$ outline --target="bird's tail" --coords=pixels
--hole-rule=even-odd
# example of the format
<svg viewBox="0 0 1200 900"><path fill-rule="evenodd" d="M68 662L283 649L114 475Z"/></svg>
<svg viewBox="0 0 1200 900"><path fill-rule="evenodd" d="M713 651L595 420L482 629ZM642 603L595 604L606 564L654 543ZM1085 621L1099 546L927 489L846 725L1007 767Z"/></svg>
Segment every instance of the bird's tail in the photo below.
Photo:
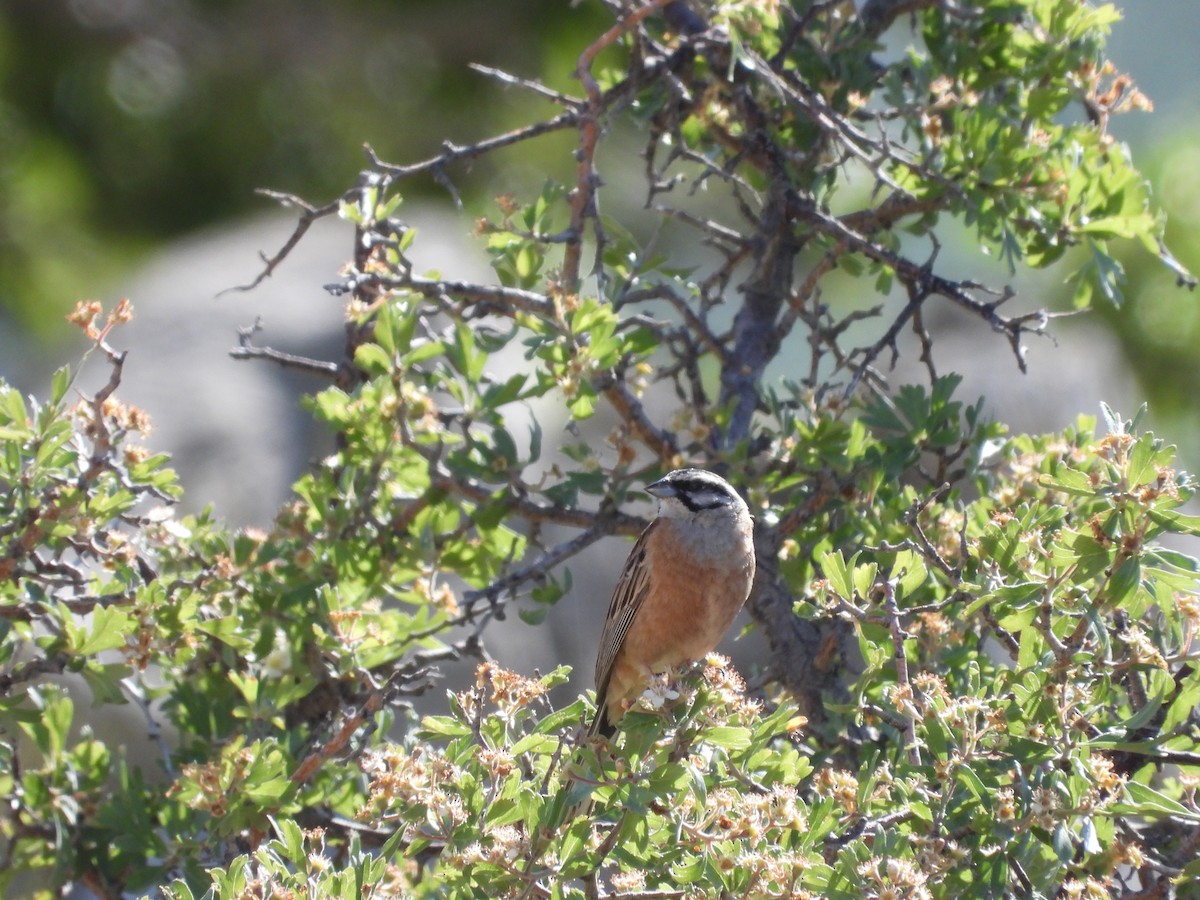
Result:
<svg viewBox="0 0 1200 900"><path fill-rule="evenodd" d="M582 757L593 746L596 738L612 739L616 732L616 727L608 718L605 707L601 705L569 756L564 777L553 802L558 809L557 814L552 814L548 820L551 824L551 831L556 832L565 827L578 817L589 815L596 805L584 778Z"/></svg>
<svg viewBox="0 0 1200 900"><path fill-rule="evenodd" d="M590 738L599 736L610 739L615 735L617 728L616 723L610 719L607 704L601 703L588 727L587 736Z"/></svg>

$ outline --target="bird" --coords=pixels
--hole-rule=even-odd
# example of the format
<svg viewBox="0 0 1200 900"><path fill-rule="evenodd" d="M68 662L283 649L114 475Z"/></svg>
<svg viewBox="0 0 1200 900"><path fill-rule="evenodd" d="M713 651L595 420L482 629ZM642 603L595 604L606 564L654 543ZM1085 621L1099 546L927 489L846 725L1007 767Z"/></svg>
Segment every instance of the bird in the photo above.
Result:
<svg viewBox="0 0 1200 900"><path fill-rule="evenodd" d="M731 484L711 471L684 467L670 472L644 489L659 500L657 517L645 528L632 549L615 586L601 634L595 666L596 712L588 730L589 736L613 736L628 706L643 692L651 677L670 668L700 659L712 651L727 632L751 591L756 565L753 541L753 521L747 505Z"/></svg>

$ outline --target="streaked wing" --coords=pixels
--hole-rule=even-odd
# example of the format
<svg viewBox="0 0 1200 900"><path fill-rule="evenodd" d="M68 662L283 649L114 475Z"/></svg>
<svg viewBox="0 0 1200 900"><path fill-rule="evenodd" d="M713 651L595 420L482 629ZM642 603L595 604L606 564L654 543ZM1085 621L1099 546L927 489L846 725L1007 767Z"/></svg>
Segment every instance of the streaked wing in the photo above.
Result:
<svg viewBox="0 0 1200 900"><path fill-rule="evenodd" d="M595 676L598 709L603 713L613 665L632 622L641 606L649 587L649 574L645 559L649 538L659 524L659 520L654 520L640 535L624 565L612 597L602 632L596 659Z"/></svg>

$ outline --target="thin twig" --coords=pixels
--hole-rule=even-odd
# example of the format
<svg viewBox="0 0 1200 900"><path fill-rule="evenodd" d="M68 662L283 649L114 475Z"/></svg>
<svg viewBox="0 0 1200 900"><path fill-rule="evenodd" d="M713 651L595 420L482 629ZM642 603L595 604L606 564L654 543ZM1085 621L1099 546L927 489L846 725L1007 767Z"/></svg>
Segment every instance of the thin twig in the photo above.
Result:
<svg viewBox="0 0 1200 900"><path fill-rule="evenodd" d="M272 275L276 269L290 254L307 232L313 223L317 220L336 213L341 205L339 200L320 207L314 206L295 195L260 188L256 193L276 200L283 206L295 206L303 210L293 231L280 249L270 257L260 253L264 267L252 281L220 291L218 297L230 292L246 292L251 291Z"/></svg>
<svg viewBox="0 0 1200 900"><path fill-rule="evenodd" d="M565 107L577 109L583 105L583 101L552 89L538 81L527 79L490 66L472 62L467 64L469 69L494 79L506 85L515 86L530 91Z"/></svg>
<svg viewBox="0 0 1200 900"><path fill-rule="evenodd" d="M147 724L147 736L158 745L164 771L169 779L174 779L176 774L172 759L172 753L164 737L162 728L152 711L146 696L146 692L141 673L137 673L121 680L121 687L140 709Z"/></svg>
<svg viewBox="0 0 1200 900"><path fill-rule="evenodd" d="M904 632L900 622L901 615L895 597L895 582L889 579L883 582L884 605L887 615L887 621L893 644L893 656L896 668L897 684L896 690L902 700L897 705L905 724L905 746L910 764L914 766L921 766L921 760L916 731L916 717L913 712L904 707L911 705L914 711L919 710L922 703L915 687L910 680L904 641L911 636Z"/></svg>
<svg viewBox="0 0 1200 900"><path fill-rule="evenodd" d="M437 170L454 163L473 160L499 149L522 143L536 137L574 126L578 123L578 114L573 111L566 111L554 117L489 138L465 145L457 145L447 141L443 143L443 152L418 162L406 165L400 165L384 162L369 145L364 148L373 167L386 173L385 187L394 181Z"/></svg>
<svg viewBox="0 0 1200 900"><path fill-rule="evenodd" d="M308 358L265 347L255 346L252 342L253 335L263 329L261 317L251 326L238 329L239 346L228 351L231 357L238 360L255 359L264 359L275 363L284 368L294 369L337 380L341 372L341 366L333 362Z"/></svg>
<svg viewBox="0 0 1200 900"><path fill-rule="evenodd" d="M595 165L595 156L601 133L601 116L605 106L605 97L590 70L600 52L613 44L653 12L666 4L669 0L652 0L624 16L582 52L577 62L576 73L584 87L587 98L586 108L577 115L580 138L576 153L578 161L576 183L570 197L570 239L567 243L562 266L562 282L567 291L576 291L580 280L580 263L586 221L591 218L596 224L598 245L604 238L599 231L595 194L600 182Z"/></svg>

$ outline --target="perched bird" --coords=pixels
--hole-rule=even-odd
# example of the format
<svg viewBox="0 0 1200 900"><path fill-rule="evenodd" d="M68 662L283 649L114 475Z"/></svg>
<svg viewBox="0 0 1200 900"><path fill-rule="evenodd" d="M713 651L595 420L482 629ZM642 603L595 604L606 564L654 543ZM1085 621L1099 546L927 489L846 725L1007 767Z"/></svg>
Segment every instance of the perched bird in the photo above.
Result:
<svg viewBox="0 0 1200 900"><path fill-rule="evenodd" d="M659 500L658 517L642 532L624 566L611 599L598 650L595 672L597 712L588 734L611 735L631 702L641 694L653 674L702 657L715 648L746 601L756 571L751 517L746 504L729 482L707 470L690 468L674 470L645 489Z"/></svg>

